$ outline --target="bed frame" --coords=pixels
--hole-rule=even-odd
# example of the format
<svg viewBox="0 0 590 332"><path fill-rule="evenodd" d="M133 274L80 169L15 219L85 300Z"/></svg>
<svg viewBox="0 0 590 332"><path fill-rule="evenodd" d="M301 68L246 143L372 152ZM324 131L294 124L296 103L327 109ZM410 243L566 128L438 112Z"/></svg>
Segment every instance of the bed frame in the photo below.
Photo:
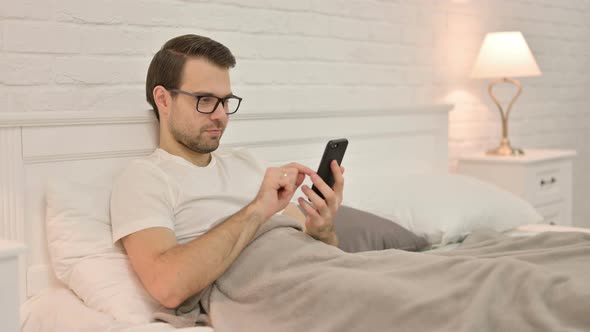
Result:
<svg viewBox="0 0 590 332"><path fill-rule="evenodd" d="M48 287L58 283L49 264L44 225L45 213L44 182L50 177L64 177L82 182L110 181L129 160L151 153L157 144L157 122L151 112L132 113L72 112L0 112L0 238L25 242L28 252L20 258L20 286L21 302ZM325 144L329 139L345 137L350 141L343 163L346 168L346 185L344 203L361 208L389 179L414 173L448 172L448 115L451 105L426 105L367 112L299 113L279 113L237 114L231 118L229 127L222 140L222 148L247 147L256 155L274 165L297 161L313 168L317 167Z"/></svg>

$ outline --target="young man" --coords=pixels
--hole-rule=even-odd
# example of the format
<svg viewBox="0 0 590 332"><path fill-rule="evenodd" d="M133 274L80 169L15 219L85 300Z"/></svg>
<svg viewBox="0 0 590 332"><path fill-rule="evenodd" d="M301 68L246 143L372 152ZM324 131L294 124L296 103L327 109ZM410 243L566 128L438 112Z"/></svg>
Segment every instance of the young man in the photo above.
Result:
<svg viewBox="0 0 590 332"><path fill-rule="evenodd" d="M146 93L160 121L160 146L149 156L132 162L118 179L112 192L111 215L114 241L122 241L135 271L150 294L168 308L176 307L190 297L192 305L199 299L217 331L345 332L352 331L588 331L590 300L590 234L560 233L523 240L485 234L468 237L460 248L447 253L428 254L391 250L349 254L322 242L334 245L338 242L333 230L333 220L342 200L343 182L342 168L331 164L336 183L331 189L310 168L294 163L265 170L245 151L221 153L216 151L231 114L238 110L240 99L232 94L228 71L236 62L227 48L207 38L189 35L172 39L155 55L148 72ZM312 204L300 198L299 203L307 213L306 218L290 200L307 175L323 194L325 201L304 185L303 191ZM306 235L297 229L297 220L304 222ZM278 214L282 209L289 217Z"/></svg>
<svg viewBox="0 0 590 332"><path fill-rule="evenodd" d="M159 121L160 145L150 156L132 162L118 179L113 190L111 206L113 241L121 241L140 280L151 295L166 307L173 308L211 284L222 275L252 240L255 233L272 216L280 211L303 222L307 235L331 245L337 245L338 241L333 229L333 219L342 201L343 183L343 170L333 161L332 168L336 182L332 189L308 167L295 163L264 169L245 151L221 153L216 152L231 115L238 110L242 99L232 94L229 69L235 66L235 59L229 49L214 40L196 35L184 35L170 40L155 55L148 70L146 86L146 96ZM306 185L302 189L312 204L299 197L300 206L308 213L305 217L290 200L307 175L327 199L322 199Z"/></svg>

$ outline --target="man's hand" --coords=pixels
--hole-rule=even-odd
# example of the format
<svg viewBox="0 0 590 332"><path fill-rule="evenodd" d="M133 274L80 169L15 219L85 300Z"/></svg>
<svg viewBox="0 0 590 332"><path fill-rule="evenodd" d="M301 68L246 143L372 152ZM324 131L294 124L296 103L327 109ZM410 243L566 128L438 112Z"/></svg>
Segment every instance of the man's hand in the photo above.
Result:
<svg viewBox="0 0 590 332"><path fill-rule="evenodd" d="M311 177L318 175L306 166L296 163L290 163L280 167L271 167L266 170L261 186L257 195L252 203L266 220L279 211L287 207L295 192L304 180L306 175Z"/></svg>
<svg viewBox="0 0 590 332"><path fill-rule="evenodd" d="M333 189L328 186L321 178L320 176L314 173L311 177L313 184L318 188L325 198L325 200L315 193L312 189L305 185L302 188L303 193L309 198L311 204L301 197L298 200L301 207L305 210L307 214L305 222L305 232L309 235L325 243L337 246L338 240L333 228L333 220L342 201L343 195L344 177L343 179L344 168L339 166L337 162L333 160L330 165L335 181Z"/></svg>

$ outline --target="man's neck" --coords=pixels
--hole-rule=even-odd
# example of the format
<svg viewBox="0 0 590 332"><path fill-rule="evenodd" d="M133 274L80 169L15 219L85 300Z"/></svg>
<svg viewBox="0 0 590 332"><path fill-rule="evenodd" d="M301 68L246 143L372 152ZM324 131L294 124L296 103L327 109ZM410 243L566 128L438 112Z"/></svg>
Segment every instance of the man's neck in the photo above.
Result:
<svg viewBox="0 0 590 332"><path fill-rule="evenodd" d="M201 154L191 150L184 146L180 144L166 144L160 141L160 148L173 155L175 155L185 159L186 160L197 166L202 167L209 165L211 158L211 153Z"/></svg>

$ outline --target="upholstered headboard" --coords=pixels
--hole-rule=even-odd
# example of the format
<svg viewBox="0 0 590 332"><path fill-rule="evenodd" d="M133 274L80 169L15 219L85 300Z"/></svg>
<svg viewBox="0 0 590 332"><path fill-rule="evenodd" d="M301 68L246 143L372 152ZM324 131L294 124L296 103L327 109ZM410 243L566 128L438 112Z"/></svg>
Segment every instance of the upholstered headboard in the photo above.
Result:
<svg viewBox="0 0 590 332"><path fill-rule="evenodd" d="M49 177L61 176L82 182L110 181L127 162L135 157L151 153L157 144L157 123L152 113L44 112L26 112L18 113L0 112L0 238L22 241L28 246L27 254L21 258L22 300L57 282L49 265L44 226L45 214L44 182ZM257 156L274 165L296 161L316 169L325 144L329 139L345 137L349 139L349 147L343 162L346 168L345 203L360 207L373 195L378 195L381 187L395 177L419 173L446 172L448 168L447 138L449 105L428 105L369 112L300 113L292 114L238 114L231 118L229 126L222 140L222 148L247 147Z"/></svg>

